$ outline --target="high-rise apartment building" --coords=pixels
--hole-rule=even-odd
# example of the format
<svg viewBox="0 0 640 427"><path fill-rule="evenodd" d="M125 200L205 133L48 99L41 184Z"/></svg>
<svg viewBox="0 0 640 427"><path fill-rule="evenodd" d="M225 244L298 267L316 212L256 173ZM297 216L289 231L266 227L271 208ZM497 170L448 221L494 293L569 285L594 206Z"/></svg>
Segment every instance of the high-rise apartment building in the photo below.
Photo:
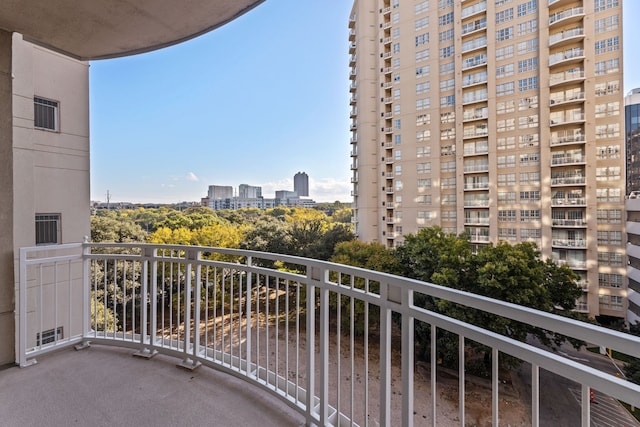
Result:
<svg viewBox="0 0 640 427"><path fill-rule="evenodd" d="M246 184L240 184L239 186L238 197L243 199L256 198L262 198L262 187L258 186L253 186Z"/></svg>
<svg viewBox="0 0 640 427"><path fill-rule="evenodd" d="M626 295L624 219L625 171L622 77L622 0L355 0L349 22L349 32L353 190L355 231L361 240L382 242L391 248L402 243L405 234L438 224L447 231L468 234L473 245L506 242L534 241L544 255L572 268L580 275L585 292L577 308L592 315L625 316L624 306L610 302Z"/></svg>
<svg viewBox="0 0 640 427"><path fill-rule="evenodd" d="M304 172L299 172L294 175L293 181L294 179L294 190L299 197L309 197L309 188L308 175Z"/></svg>
<svg viewBox="0 0 640 427"><path fill-rule="evenodd" d="M626 176L627 194L640 191L640 88L636 88L629 92L625 98L625 129L626 147L627 169Z"/></svg>

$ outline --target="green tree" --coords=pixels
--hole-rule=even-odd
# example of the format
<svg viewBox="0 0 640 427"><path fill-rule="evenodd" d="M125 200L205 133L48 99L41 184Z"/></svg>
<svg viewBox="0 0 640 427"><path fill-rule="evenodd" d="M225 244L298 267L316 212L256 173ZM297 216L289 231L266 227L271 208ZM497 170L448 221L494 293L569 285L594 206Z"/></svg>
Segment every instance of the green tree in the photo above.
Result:
<svg viewBox="0 0 640 427"><path fill-rule="evenodd" d="M90 219L91 233L91 241L96 242L114 242L118 243L137 242L145 242L147 233L129 217L123 217L119 214L115 214L111 213L101 213L96 215L92 215Z"/></svg>
<svg viewBox="0 0 640 427"><path fill-rule="evenodd" d="M623 367L623 371L627 380L632 382L636 384L640 384L640 359L634 358L633 360L627 363Z"/></svg>
<svg viewBox="0 0 640 427"><path fill-rule="evenodd" d="M561 310L572 310L575 306L575 302L582 292L576 282L578 277L569 269L541 259L539 252L534 244L525 242L514 245L502 242L495 246L488 245L473 254L465 236L446 233L437 227L420 230L416 235L407 236L403 245L396 250L404 275L437 284L549 312ZM415 304L519 340L524 341L528 334L534 334L546 344L552 345L565 341L564 337L495 315L447 301L434 299L422 294L415 294ZM455 337L447 333L442 333L438 342L438 348L445 363L457 364L457 351L450 351L457 346ZM430 337L428 325L416 324L416 340L421 346L417 352L425 357ZM490 361L486 348L469 345L481 356L477 369L485 371ZM503 358L502 361L508 364L515 361Z"/></svg>

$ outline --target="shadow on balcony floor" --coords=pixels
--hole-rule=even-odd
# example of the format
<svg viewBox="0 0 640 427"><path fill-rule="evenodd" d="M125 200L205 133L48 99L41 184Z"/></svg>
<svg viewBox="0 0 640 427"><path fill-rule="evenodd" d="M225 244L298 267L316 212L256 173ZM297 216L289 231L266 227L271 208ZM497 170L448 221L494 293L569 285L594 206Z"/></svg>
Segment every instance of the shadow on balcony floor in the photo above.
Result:
<svg viewBox="0 0 640 427"><path fill-rule="evenodd" d="M304 417L265 392L229 375L204 367L189 371L176 367L177 359L160 355L148 360L132 357L133 350L103 346L93 346L81 351L68 349L38 358L38 365L22 369L15 367L0 371L0 425L5 427L20 426L61 426L65 425L92 426L183 426L196 425L219 426L304 426Z"/></svg>

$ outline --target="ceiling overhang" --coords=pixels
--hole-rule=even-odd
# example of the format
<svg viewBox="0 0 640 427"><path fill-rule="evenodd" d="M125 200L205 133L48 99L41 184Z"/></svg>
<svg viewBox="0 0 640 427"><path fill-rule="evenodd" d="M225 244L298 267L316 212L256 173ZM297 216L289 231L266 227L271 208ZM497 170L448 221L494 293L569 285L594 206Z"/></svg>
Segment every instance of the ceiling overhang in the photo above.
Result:
<svg viewBox="0 0 640 427"><path fill-rule="evenodd" d="M0 29L21 33L24 39L81 60L105 59L146 52L179 43L210 31L240 16L265 0L54 0L1 0L0 5Z"/></svg>

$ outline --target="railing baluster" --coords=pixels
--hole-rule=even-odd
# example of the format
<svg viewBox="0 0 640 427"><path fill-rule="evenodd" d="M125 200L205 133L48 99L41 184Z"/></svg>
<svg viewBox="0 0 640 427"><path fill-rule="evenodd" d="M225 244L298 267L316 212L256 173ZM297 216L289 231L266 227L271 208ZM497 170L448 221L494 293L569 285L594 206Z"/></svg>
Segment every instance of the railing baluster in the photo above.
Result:
<svg viewBox="0 0 640 427"><path fill-rule="evenodd" d="M499 353L498 349L494 347L492 350L492 427L499 427L499 383L500 385L499 376Z"/></svg>
<svg viewBox="0 0 640 427"><path fill-rule="evenodd" d="M245 318L246 324L246 374L251 377L252 375L252 325L253 321L252 306L252 298L253 288L252 290L253 282L252 284L253 273L251 273L250 268L252 265L252 257L248 256L246 262L247 266L246 295L246 314Z"/></svg>
<svg viewBox="0 0 640 427"><path fill-rule="evenodd" d="M414 342L414 317L406 313L402 315L402 328L401 332L402 336L401 368L402 384L402 425L408 427L413 427L414 407L414 351L415 347ZM413 291L409 290L403 290L402 299L403 306L408 306L413 303Z"/></svg>
<svg viewBox="0 0 640 427"><path fill-rule="evenodd" d="M315 388L315 300L316 286L308 283L306 295L306 309L307 313L306 320L306 356L307 360L306 379L306 388L307 392L305 398L307 425L317 424L314 417L315 405L315 398L314 394Z"/></svg>
<svg viewBox="0 0 640 427"><path fill-rule="evenodd" d="M585 384L581 384L581 423L582 427L588 427L591 425L590 416L591 388Z"/></svg>
<svg viewBox="0 0 640 427"><path fill-rule="evenodd" d="M459 353L459 410L460 426L465 427L465 353L464 351L465 339L463 335L459 335L459 341L458 345Z"/></svg>
<svg viewBox="0 0 640 427"><path fill-rule="evenodd" d="M390 407L391 397L391 327L392 329L391 309L387 307L388 293L388 284L380 283L381 296L380 317L380 359L379 363L380 375L380 424L384 426L391 426L391 421Z"/></svg>
<svg viewBox="0 0 640 427"><path fill-rule="evenodd" d="M193 349L193 354L194 358L198 358L200 354L200 321L201 303L202 271L201 264L198 262L201 258L201 252L199 250L193 254L192 262L196 262L195 269L195 279L193 285L195 292L194 313L193 315L194 319L193 338L194 342Z"/></svg>
<svg viewBox="0 0 640 427"><path fill-rule="evenodd" d="M320 337L319 341L320 369L320 390L319 394L320 404L320 421L321 425L327 425L329 415L328 411L329 407L328 401L329 397L329 389L328 385L329 379L329 289L320 289Z"/></svg>
<svg viewBox="0 0 640 427"><path fill-rule="evenodd" d="M532 420L532 427L538 427L540 419L539 418L539 368L536 364L532 364L531 369L531 385L532 403L531 401L532 408L532 412L531 416Z"/></svg>
<svg viewBox="0 0 640 427"><path fill-rule="evenodd" d="M431 380L432 414L432 426L436 427L437 423L437 328L435 324L430 324L430 337L431 341L430 346L430 364L431 373L430 371Z"/></svg>

